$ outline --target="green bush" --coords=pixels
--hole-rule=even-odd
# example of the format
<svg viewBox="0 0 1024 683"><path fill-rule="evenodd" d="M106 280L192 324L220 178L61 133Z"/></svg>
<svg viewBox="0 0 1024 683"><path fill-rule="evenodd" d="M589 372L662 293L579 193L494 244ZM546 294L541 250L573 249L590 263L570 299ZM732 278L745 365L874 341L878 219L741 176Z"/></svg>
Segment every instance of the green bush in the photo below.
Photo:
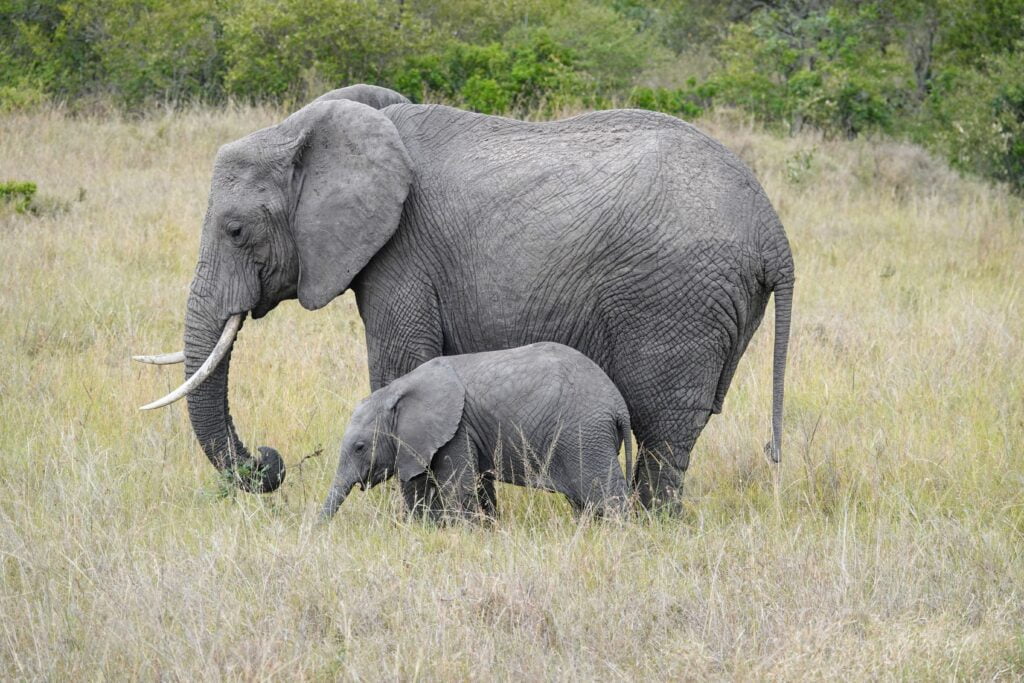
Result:
<svg viewBox="0 0 1024 683"><path fill-rule="evenodd" d="M24 181L10 181L0 183L0 201L12 206L17 213L25 213L31 211L33 197L38 189L34 182Z"/></svg>
<svg viewBox="0 0 1024 683"><path fill-rule="evenodd" d="M711 79L715 93L715 102L744 108L768 123L781 123L796 131L806 125L851 137L868 130L891 130L895 120L901 112L912 85L909 65L900 53L872 36L878 25L877 8L870 3L855 11L836 8L803 16L783 9L758 12L749 24L734 24L720 49L723 69Z"/></svg>
<svg viewBox="0 0 1024 683"><path fill-rule="evenodd" d="M414 54L423 42L424 32L416 18L396 3L361 2L354 0L327 0L311 3L304 0L257 0L242 3L237 11L226 16L224 22L223 48L226 67L225 84L226 93L252 99L306 99L320 92L307 92L310 84L321 90L358 82L381 82L392 63L406 55Z"/></svg>
<svg viewBox="0 0 1024 683"><path fill-rule="evenodd" d="M653 33L642 30L641 18L644 14L626 3L610 3L620 5L620 12L601 2L570 2L552 14L546 23L546 34L550 41L572 56L572 68L586 78L589 95L608 96L628 92L635 84L638 76L648 67L669 56L669 52L658 43Z"/></svg>
<svg viewBox="0 0 1024 683"><path fill-rule="evenodd" d="M102 22L95 17L102 15L103 5L93 5L85 0L12 0L3 8L0 32L3 42L0 46L0 63L4 63L5 69L0 70L0 85L16 86L19 81L30 83L30 87L60 99L73 99L94 93L108 86L108 81L101 68L99 46L103 36Z"/></svg>
<svg viewBox="0 0 1024 683"><path fill-rule="evenodd" d="M11 84L0 85L0 112L19 111L32 109L42 104L47 98L46 94L40 86L26 76Z"/></svg>
<svg viewBox="0 0 1024 683"><path fill-rule="evenodd" d="M167 100L174 102L185 100L215 100L221 95L223 84L223 66L219 43L223 27L211 4L202 0L177 0L171 4L164 0L116 0L104 14L104 36L102 41L100 62L110 82L113 95L132 108L152 99Z"/></svg>
<svg viewBox="0 0 1024 683"><path fill-rule="evenodd" d="M472 75L465 83L460 92L467 107L475 111L486 113L501 113L508 110L511 102L508 92L493 78L485 78L479 75Z"/></svg>
<svg viewBox="0 0 1024 683"><path fill-rule="evenodd" d="M978 68L948 68L938 76L915 134L919 141L941 149L957 167L1009 183L1018 192L1024 192L1024 48L1021 41L1015 51L991 57Z"/></svg>
<svg viewBox="0 0 1024 683"><path fill-rule="evenodd" d="M678 89L639 87L632 91L627 101L627 105L631 107L667 113L686 118L694 118L700 115L704 109L698 102L701 96L693 89ZM707 88L702 89L706 92Z"/></svg>
<svg viewBox="0 0 1024 683"><path fill-rule="evenodd" d="M520 42L504 45L496 43L480 46L451 41L440 54L410 57L389 79L401 90L417 100L429 96L446 98L476 111L494 114L506 113L514 109L523 110L556 106L560 103L581 97L585 92L584 75L575 69L573 54L555 42L544 28L520 36Z"/></svg>

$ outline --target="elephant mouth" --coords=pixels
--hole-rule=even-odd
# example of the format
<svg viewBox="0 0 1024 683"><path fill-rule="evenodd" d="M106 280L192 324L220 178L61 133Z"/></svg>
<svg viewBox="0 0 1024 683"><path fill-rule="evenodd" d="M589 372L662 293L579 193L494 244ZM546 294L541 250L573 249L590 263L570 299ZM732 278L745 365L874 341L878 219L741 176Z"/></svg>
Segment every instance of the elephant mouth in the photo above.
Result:
<svg viewBox="0 0 1024 683"><path fill-rule="evenodd" d="M381 468L363 477L361 480L357 481L361 491L369 490L389 479L393 472L387 468Z"/></svg>
<svg viewBox="0 0 1024 683"><path fill-rule="evenodd" d="M284 277L284 283L277 282L272 272L267 272L261 265L258 275L260 289L257 293L254 303L248 312L253 319L260 319L277 307L283 301L297 298L297 283L290 277Z"/></svg>
<svg viewBox="0 0 1024 683"><path fill-rule="evenodd" d="M257 304L250 312L252 319L258 319L265 317L277 304L276 302L271 304L261 303Z"/></svg>

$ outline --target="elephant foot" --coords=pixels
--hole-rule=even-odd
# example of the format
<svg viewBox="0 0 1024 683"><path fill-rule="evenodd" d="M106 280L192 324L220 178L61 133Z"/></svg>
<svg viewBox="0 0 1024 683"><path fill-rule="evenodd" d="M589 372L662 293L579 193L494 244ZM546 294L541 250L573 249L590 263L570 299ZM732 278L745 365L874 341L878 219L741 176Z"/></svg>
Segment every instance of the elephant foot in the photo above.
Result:
<svg viewBox="0 0 1024 683"><path fill-rule="evenodd" d="M682 512L682 498L685 469L672 458L670 449L666 449L667 453L651 450L646 450L640 453L637 459L635 473L635 483L638 499L643 508L649 511L678 517Z"/></svg>

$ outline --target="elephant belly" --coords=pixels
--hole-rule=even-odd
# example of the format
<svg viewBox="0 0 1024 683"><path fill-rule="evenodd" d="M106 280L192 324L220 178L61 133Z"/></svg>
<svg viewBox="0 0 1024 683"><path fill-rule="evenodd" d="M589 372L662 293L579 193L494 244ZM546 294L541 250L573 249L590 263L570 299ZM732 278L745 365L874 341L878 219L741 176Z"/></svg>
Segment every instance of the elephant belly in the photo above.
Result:
<svg viewBox="0 0 1024 683"><path fill-rule="evenodd" d="M485 446L481 448L480 469L481 474L493 476L495 480L504 483L550 491L559 490L548 474L548 465L544 456L552 450L543 444L532 444L525 440L518 439L513 436L499 439L490 447Z"/></svg>

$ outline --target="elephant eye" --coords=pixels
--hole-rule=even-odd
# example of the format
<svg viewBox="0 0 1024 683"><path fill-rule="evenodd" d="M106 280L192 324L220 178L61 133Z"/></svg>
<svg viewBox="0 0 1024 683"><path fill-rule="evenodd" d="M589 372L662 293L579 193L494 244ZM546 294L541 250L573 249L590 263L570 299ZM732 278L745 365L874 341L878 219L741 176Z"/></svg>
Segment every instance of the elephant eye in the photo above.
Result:
<svg viewBox="0 0 1024 683"><path fill-rule="evenodd" d="M242 225L239 223L230 223L226 228L226 234L233 239L237 239L241 235L242 231Z"/></svg>
<svg viewBox="0 0 1024 683"><path fill-rule="evenodd" d="M361 442L360 442L355 445L354 451L355 449L355 452L360 453L365 450L365 443Z"/></svg>

